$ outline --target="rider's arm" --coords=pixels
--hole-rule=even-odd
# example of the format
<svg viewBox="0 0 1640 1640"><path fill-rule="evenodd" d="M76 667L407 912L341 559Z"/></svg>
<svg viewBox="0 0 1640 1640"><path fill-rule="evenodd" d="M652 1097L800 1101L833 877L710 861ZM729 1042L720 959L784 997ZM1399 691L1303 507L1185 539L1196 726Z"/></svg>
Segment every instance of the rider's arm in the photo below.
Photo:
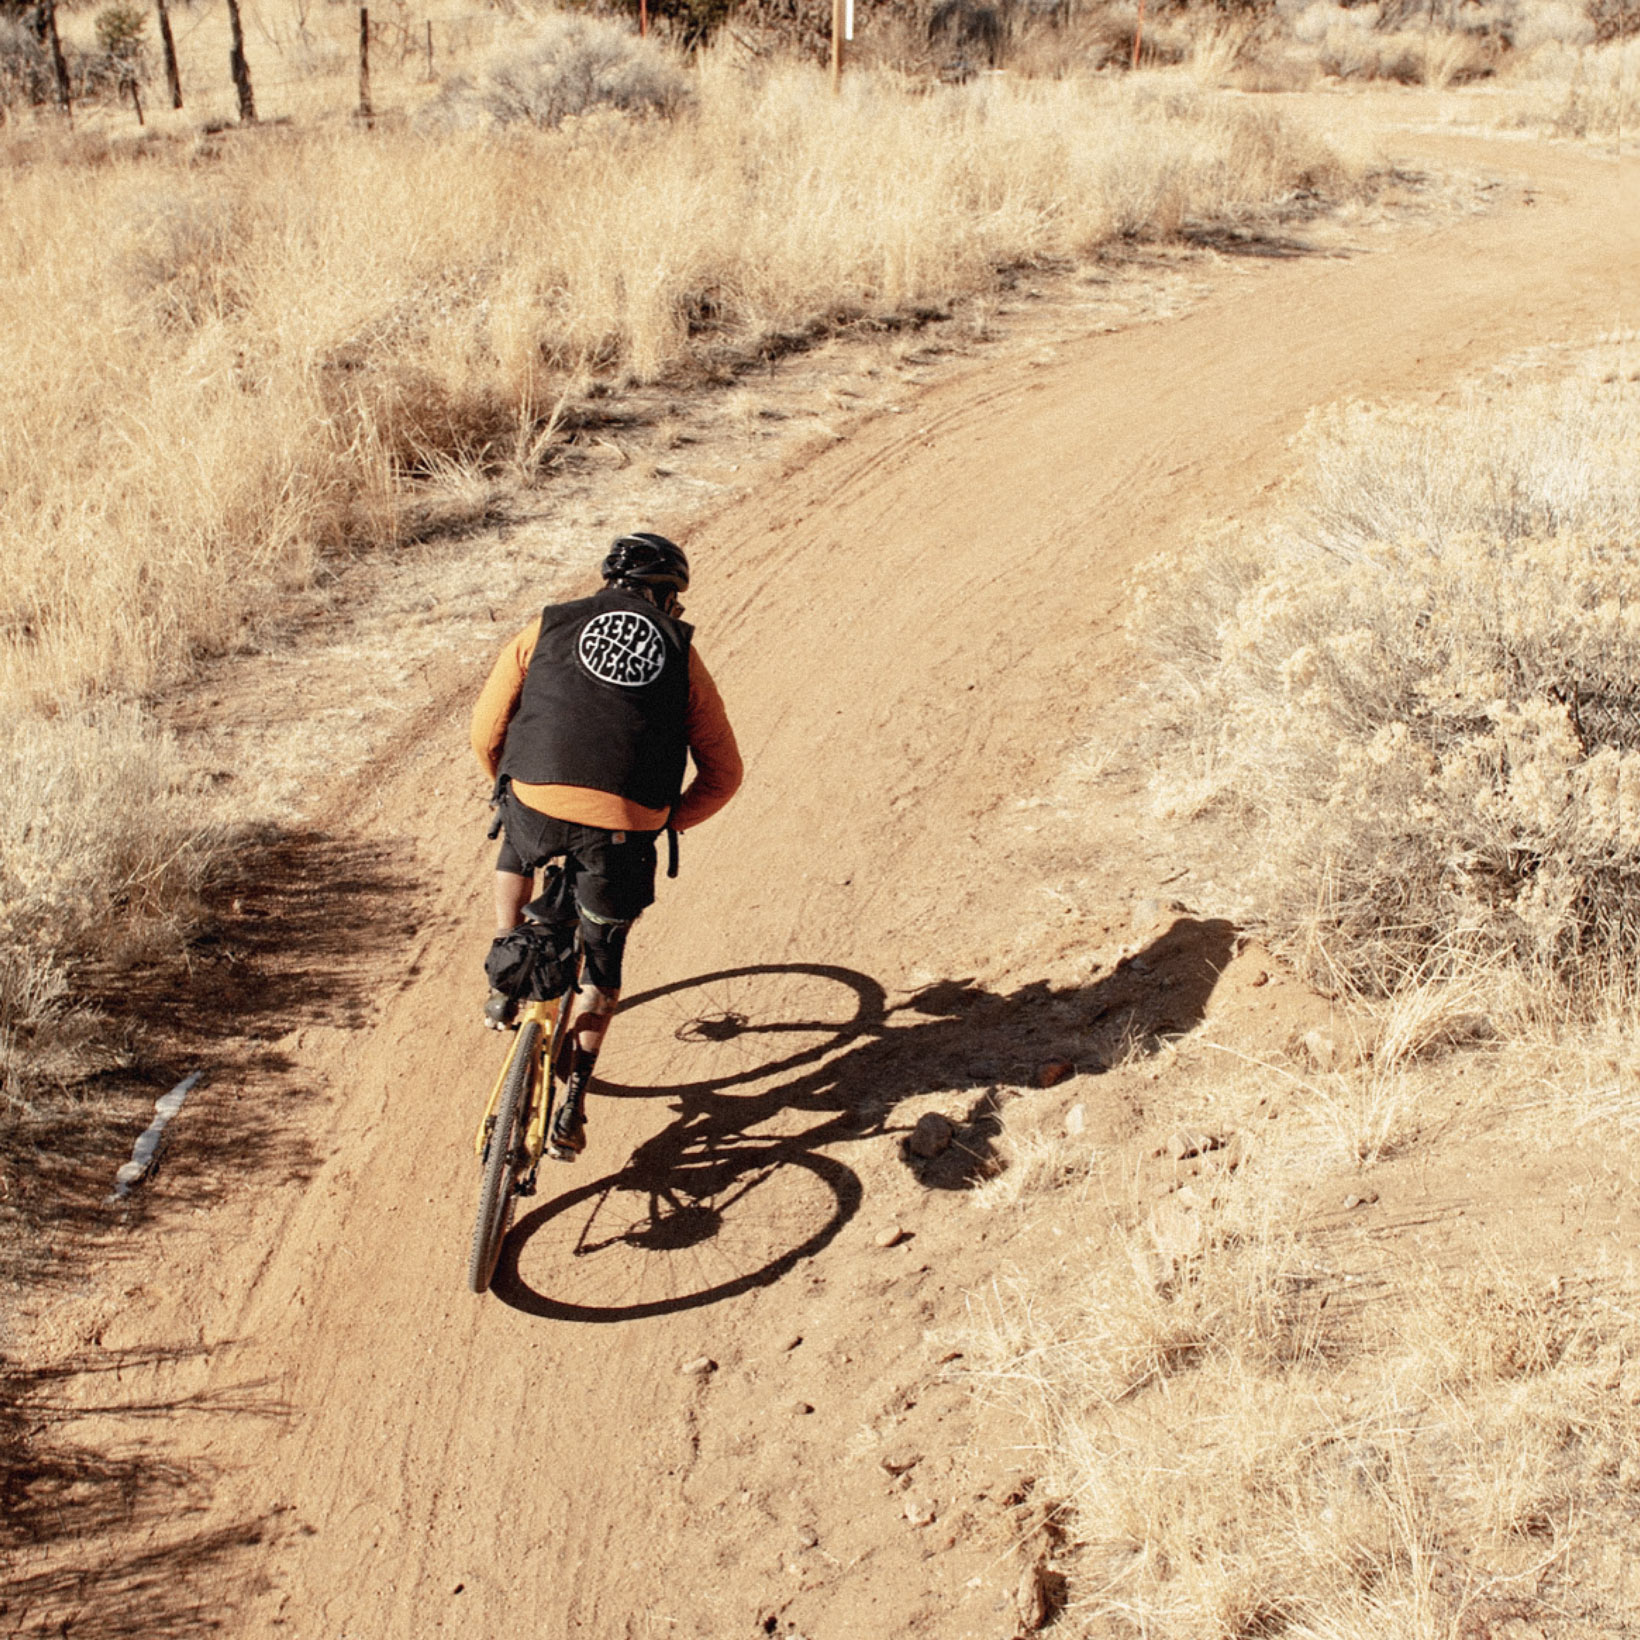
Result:
<svg viewBox="0 0 1640 1640"><path fill-rule="evenodd" d="M743 779L743 766L733 730L717 688L697 650L691 649L689 674L690 690L687 724L688 745L695 765L694 778L681 796L672 818L672 825L681 833L713 815L732 799Z"/></svg>
<svg viewBox="0 0 1640 1640"><path fill-rule="evenodd" d="M497 771L508 725L517 706L530 660L541 629L538 617L502 649L474 708L471 726L471 745L488 777L493 780Z"/></svg>

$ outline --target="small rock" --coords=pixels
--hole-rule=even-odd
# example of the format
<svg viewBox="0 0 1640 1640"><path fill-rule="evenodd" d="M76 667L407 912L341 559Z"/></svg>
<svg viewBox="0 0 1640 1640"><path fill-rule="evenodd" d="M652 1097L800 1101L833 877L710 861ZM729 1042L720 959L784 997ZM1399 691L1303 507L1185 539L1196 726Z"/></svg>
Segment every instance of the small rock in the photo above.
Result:
<svg viewBox="0 0 1640 1640"><path fill-rule="evenodd" d="M1037 1069L1036 1078L1038 1086L1044 1088L1052 1087L1074 1074L1075 1066L1071 1061L1060 1057L1043 1062Z"/></svg>
<svg viewBox="0 0 1640 1640"><path fill-rule="evenodd" d="M951 1144L955 1131L953 1124L945 1116L929 1111L919 1118L909 1138L908 1146L913 1155L926 1159L932 1159L942 1154Z"/></svg>
<svg viewBox="0 0 1640 1640"><path fill-rule="evenodd" d="M803 1336L799 1334L791 1336L783 1345L782 1348L783 1352L789 1352L795 1349L801 1345L803 1341Z"/></svg>
<svg viewBox="0 0 1640 1640"><path fill-rule="evenodd" d="M1179 914L1186 909L1180 901L1149 897L1136 902L1131 917L1131 926L1135 932L1143 933L1153 928L1167 917Z"/></svg>
<svg viewBox="0 0 1640 1640"><path fill-rule="evenodd" d="M908 1494L903 1505L903 1516L912 1527L919 1528L932 1524L937 1517L937 1508L934 1500Z"/></svg>
<svg viewBox="0 0 1640 1640"><path fill-rule="evenodd" d="M1168 1140L1167 1153L1176 1161L1186 1160L1223 1147L1222 1138L1204 1133L1180 1130Z"/></svg>
<svg viewBox="0 0 1640 1640"><path fill-rule="evenodd" d="M1150 1236L1157 1254L1164 1263L1192 1256L1201 1250L1206 1238L1206 1228L1201 1216L1179 1201L1176 1195L1162 1199L1153 1209L1149 1217Z"/></svg>
<svg viewBox="0 0 1640 1640"><path fill-rule="evenodd" d="M1066 1137L1075 1137L1084 1132L1086 1125L1086 1112L1083 1104L1078 1103L1071 1106L1064 1117L1063 1128Z"/></svg>
<svg viewBox="0 0 1640 1640"><path fill-rule="evenodd" d="M792 1403L791 1410L793 1415L800 1416L811 1415L814 1411L813 1404L800 1400Z"/></svg>
<svg viewBox="0 0 1640 1640"><path fill-rule="evenodd" d="M1346 1057L1334 1037L1318 1029L1313 1029L1305 1033L1300 1044L1305 1057L1314 1069L1327 1071L1340 1067L1344 1062Z"/></svg>
<svg viewBox="0 0 1640 1640"><path fill-rule="evenodd" d="M1250 982L1250 985L1254 988L1262 987L1268 984L1270 976L1266 971L1260 969Z"/></svg>
<svg viewBox="0 0 1640 1640"><path fill-rule="evenodd" d="M914 1448L903 1445L891 1448L880 1456L879 1461L880 1466L891 1475L902 1475L914 1468L922 1460L922 1454Z"/></svg>
<svg viewBox="0 0 1640 1640"><path fill-rule="evenodd" d="M886 1249L891 1248L901 1243L905 1238L905 1231L898 1225L889 1225L880 1230L874 1237L874 1244L879 1248Z"/></svg>
<svg viewBox="0 0 1640 1640"><path fill-rule="evenodd" d="M1021 1632L1029 1634L1038 1632L1045 1626L1052 1614L1052 1606L1049 1596L1046 1568L1042 1560L1038 1559L1027 1566L1022 1573L1014 1598Z"/></svg>
<svg viewBox="0 0 1640 1640"><path fill-rule="evenodd" d="M692 1359L682 1364L679 1370L682 1375L696 1377L703 1377L709 1375L717 1369L717 1364L712 1358L703 1355Z"/></svg>
<svg viewBox="0 0 1640 1640"><path fill-rule="evenodd" d="M798 1529L796 1536L798 1544L804 1549L816 1547L819 1541L818 1532L811 1526L803 1526Z"/></svg>
<svg viewBox="0 0 1640 1640"><path fill-rule="evenodd" d="M1378 1191L1370 1189L1364 1189L1357 1193L1353 1193L1345 1198L1344 1204L1345 1210L1351 1210L1378 1202Z"/></svg>

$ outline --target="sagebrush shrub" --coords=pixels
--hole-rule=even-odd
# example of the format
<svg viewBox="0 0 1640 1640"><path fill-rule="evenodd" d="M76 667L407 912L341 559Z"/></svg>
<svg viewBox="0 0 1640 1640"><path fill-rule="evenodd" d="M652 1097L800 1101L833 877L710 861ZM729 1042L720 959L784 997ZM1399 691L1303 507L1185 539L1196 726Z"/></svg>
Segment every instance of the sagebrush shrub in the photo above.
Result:
<svg viewBox="0 0 1640 1640"><path fill-rule="evenodd" d="M1214 772L1188 801L1237 813L1256 831L1256 904L1276 930L1327 972L1381 990L1443 951L1454 962L1505 957L1576 993L1640 981L1640 403L1608 353L1599 372L1556 389L1510 390L1451 412L1335 412L1312 429L1304 500L1284 529L1219 552L1194 611L1154 617L1175 660L1173 697L1188 739Z"/></svg>
<svg viewBox="0 0 1640 1640"><path fill-rule="evenodd" d="M638 37L619 23L589 16L554 14L545 17L528 41L510 44L496 53L475 80L452 80L430 116L434 122L468 123L485 118L499 125L526 124L549 128L602 107L629 114L673 115L690 99L690 83L677 63L655 42Z"/></svg>
<svg viewBox="0 0 1640 1640"><path fill-rule="evenodd" d="M1556 135L1579 137L1618 136L1633 131L1640 120L1640 39L1627 39L1608 44L1597 51L1578 54L1564 102L1553 117L1552 128Z"/></svg>

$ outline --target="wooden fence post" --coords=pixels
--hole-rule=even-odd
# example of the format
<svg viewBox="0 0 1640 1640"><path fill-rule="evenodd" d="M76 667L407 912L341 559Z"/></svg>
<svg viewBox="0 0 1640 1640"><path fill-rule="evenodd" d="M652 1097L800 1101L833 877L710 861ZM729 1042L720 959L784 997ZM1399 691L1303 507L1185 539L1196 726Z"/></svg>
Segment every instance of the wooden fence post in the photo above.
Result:
<svg viewBox="0 0 1640 1640"><path fill-rule="evenodd" d="M244 50L244 36L238 0L227 0L231 31L230 69L237 94L240 119L245 123L253 123L257 119L251 78Z"/></svg>
<svg viewBox="0 0 1640 1640"><path fill-rule="evenodd" d="M844 53L845 0L833 0L831 36L831 87L834 95L840 90Z"/></svg>
<svg viewBox="0 0 1640 1640"><path fill-rule="evenodd" d="M139 88L136 78L133 74L125 82L126 88L129 92L140 128L145 126L144 114L140 98Z"/></svg>
<svg viewBox="0 0 1640 1640"><path fill-rule="evenodd" d="M361 6L359 12L359 117L368 126L373 127L373 112L371 99L369 69L369 15L367 7Z"/></svg>
<svg viewBox="0 0 1640 1640"><path fill-rule="evenodd" d="M52 59L59 103L64 113L72 117L71 88L66 60L62 48L57 24L55 0L41 0L41 25L40 32L49 45Z"/></svg>
<svg viewBox="0 0 1640 1640"><path fill-rule="evenodd" d="M432 24L430 18L426 20L426 39L427 78L430 83L434 78L434 53Z"/></svg>
<svg viewBox="0 0 1640 1640"><path fill-rule="evenodd" d="M173 32L171 26L166 0L156 0L160 34L167 85L174 111L183 108L183 100Z"/></svg>

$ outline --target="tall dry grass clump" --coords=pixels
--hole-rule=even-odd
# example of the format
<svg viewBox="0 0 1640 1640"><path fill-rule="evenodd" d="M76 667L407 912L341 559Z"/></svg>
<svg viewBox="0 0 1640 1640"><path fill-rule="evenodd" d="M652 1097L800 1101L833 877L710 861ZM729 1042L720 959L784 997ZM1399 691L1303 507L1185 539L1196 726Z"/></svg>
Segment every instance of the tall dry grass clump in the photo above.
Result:
<svg viewBox="0 0 1640 1640"><path fill-rule="evenodd" d="M1640 504L1640 395L1630 343L1601 347L1568 380L1533 387L1528 376L1474 390L1461 408L1411 412L1349 407L1319 416L1308 431L1305 471L1287 520L1258 538L1217 544L1194 601L1150 598L1145 622L1163 643L1185 753L1161 797L1166 807L1233 814L1256 835L1255 911L1315 970L1381 992L1438 961L1455 972L1483 961L1527 974L1554 1001L1631 993L1640 977Z"/></svg>

